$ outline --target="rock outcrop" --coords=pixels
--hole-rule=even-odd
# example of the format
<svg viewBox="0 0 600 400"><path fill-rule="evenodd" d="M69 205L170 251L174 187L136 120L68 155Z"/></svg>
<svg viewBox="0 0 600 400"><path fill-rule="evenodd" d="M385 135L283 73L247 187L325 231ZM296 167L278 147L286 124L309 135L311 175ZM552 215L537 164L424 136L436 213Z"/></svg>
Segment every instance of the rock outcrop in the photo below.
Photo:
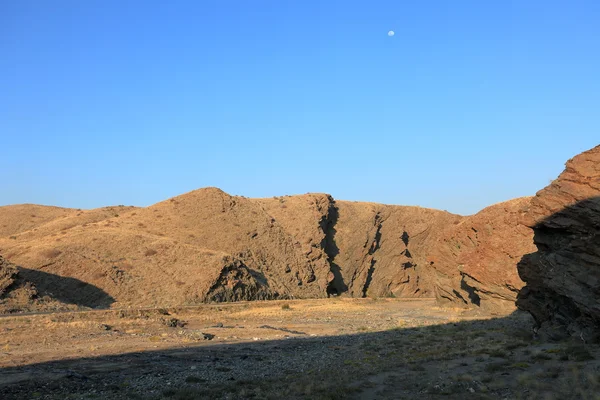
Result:
<svg viewBox="0 0 600 400"><path fill-rule="evenodd" d="M40 294L34 284L26 279L22 273L22 269L0 256L0 314L50 310L67 310L76 308L61 302L47 295Z"/></svg>
<svg viewBox="0 0 600 400"><path fill-rule="evenodd" d="M467 217L425 208L357 202L337 201L327 194L311 194L261 199L232 196L216 188L204 188L144 208L112 207L86 211L24 205L0 208L0 215L7 221L5 237L0 239L0 252L23 267L20 274L34 283L38 290L76 307L98 308L128 306L165 306L205 302L295 298L316 298L337 295L356 297L392 297L407 298L434 297L454 305L480 307L492 310L514 306L515 293L523 285L516 273L515 262L531 249L530 230L515 223L528 204L529 199L520 199L493 206L473 216Z"/></svg>
<svg viewBox="0 0 600 400"><path fill-rule="evenodd" d="M21 266L20 275L34 283L36 288L55 297L65 304L96 308L123 306L164 306L219 301L295 298L317 298L331 296L420 298L435 297L443 304L504 312L513 308L517 294L524 284L521 277L531 283L521 294L522 307L546 311L533 311L540 321L546 319L549 292L544 289L549 272L525 257L520 278L515 265L524 255L535 251L532 226L536 228L537 257L550 246L571 246L574 250L554 251L552 257L593 263L597 255L582 244L595 240L589 226L597 223L593 200L598 193L597 148L569 162L567 170L556 182L533 198L521 198L493 205L474 215L465 217L433 209L360 202L339 201L326 194L311 194L260 199L232 196L216 188L199 189L144 208L118 206L86 211L29 205L0 207L0 253ZM579 271L574 284L587 279L592 289L580 292L583 297L592 295L597 288L595 281ZM578 241L567 243L559 236L566 232L578 232ZM593 305L579 299L582 304L593 314Z"/></svg>
<svg viewBox="0 0 600 400"><path fill-rule="evenodd" d="M394 206L373 203L338 201L326 194L308 194L301 196L285 196L272 199L262 199L256 200L300 245L313 264L319 265L319 271L328 271L326 294L356 297L434 297L433 283L426 261L427 254L435 243L437 234L447 226L464 218L447 212L418 207Z"/></svg>
<svg viewBox="0 0 600 400"><path fill-rule="evenodd" d="M536 194L531 203L530 209L522 222L533 228L536 252L524 256L518 265L519 274L526 284L519 294L517 302L518 307L531 313L536 321L539 332L554 339L573 334L584 340L598 340L600 336L600 145L569 160L563 173L547 187Z"/></svg>
<svg viewBox="0 0 600 400"><path fill-rule="evenodd" d="M519 222L529 210L531 198L527 197L511 200L488 207L476 214L462 219L457 224L446 227L432 247L428 262L436 276L435 284L436 296L440 302L453 304L474 305L493 311L512 308L518 292L524 284L517 274L516 264L522 256L535 250L532 230Z"/></svg>
<svg viewBox="0 0 600 400"><path fill-rule="evenodd" d="M0 299L6 297L7 293L16 280L18 271L15 265L10 263L0 256Z"/></svg>
<svg viewBox="0 0 600 400"><path fill-rule="evenodd" d="M446 227L459 221L462 217L442 211L417 207L395 206L367 203L338 201L338 216L334 237L337 253L332 259L333 266L339 268L342 281L342 289L346 288L346 294L355 297L394 297L413 298L434 296L434 282L426 258L435 242L438 233Z"/></svg>

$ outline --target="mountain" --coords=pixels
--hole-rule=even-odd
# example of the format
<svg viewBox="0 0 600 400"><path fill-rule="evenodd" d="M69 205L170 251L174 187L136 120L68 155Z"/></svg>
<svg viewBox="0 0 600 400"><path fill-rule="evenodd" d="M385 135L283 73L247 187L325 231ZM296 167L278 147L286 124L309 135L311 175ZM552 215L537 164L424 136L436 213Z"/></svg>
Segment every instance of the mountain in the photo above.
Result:
<svg viewBox="0 0 600 400"><path fill-rule="evenodd" d="M216 188L204 188L143 208L117 206L91 210L79 210L30 205L0 207L0 253L26 271L35 271L69 279L43 279L39 276L30 276L37 288L60 297L70 304L88 307L161 306L206 302L288 298L320 298L335 295L358 297L397 297L404 298L437 297L441 302L494 309L511 307L522 284L514 266L522 255L533 250L531 230L516 222L528 208L530 198L517 199L489 207L475 215L466 217L432 209L359 202L338 201L326 194L311 194L260 199L231 196Z"/></svg>

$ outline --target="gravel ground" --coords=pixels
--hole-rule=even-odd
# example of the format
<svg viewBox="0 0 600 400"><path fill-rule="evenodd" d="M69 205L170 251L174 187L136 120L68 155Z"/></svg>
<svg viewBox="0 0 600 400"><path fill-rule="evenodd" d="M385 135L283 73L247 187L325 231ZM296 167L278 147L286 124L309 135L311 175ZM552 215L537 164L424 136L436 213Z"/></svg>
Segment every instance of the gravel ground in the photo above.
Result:
<svg viewBox="0 0 600 400"><path fill-rule="evenodd" d="M530 316L522 313L489 318L460 310L441 310L428 301L406 302L395 300L337 300L276 302L200 307L196 309L114 312L15 317L3 320L4 353L1 359L0 394L1 399L207 399L286 398L327 399L464 398L485 399L599 399L599 347L576 342L542 343L532 336Z"/></svg>

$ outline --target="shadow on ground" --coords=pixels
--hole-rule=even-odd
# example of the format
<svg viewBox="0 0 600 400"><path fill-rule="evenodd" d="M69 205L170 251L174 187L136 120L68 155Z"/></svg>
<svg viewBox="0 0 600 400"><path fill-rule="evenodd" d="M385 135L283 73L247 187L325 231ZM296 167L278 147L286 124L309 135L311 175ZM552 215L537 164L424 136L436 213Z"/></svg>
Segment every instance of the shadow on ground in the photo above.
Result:
<svg viewBox="0 0 600 400"><path fill-rule="evenodd" d="M118 355L57 361L2 369L0 375L0 397L5 400L28 398L61 399L246 399L404 399L505 399L595 399L600 392L598 348L573 342L545 343L537 341L532 337L530 315L516 311L508 317L412 328L399 328L378 332L366 332L350 335L319 337L296 335L283 340L214 345L206 340L166 350L127 353ZM116 336L122 333L109 332Z"/></svg>

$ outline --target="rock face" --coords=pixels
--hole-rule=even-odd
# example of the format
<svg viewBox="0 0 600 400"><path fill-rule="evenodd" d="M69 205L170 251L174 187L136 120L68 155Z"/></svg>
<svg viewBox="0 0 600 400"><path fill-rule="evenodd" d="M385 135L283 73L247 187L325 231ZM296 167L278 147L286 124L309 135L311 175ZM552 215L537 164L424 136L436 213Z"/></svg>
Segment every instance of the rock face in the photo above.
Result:
<svg viewBox="0 0 600 400"><path fill-rule="evenodd" d="M536 252L524 256L518 265L519 274L526 284L519 294L517 302L518 307L531 313L536 321L540 332L552 338L575 335L585 340L598 340L600 336L600 145L569 160L563 173L547 187L539 192L532 200L530 210L522 221L533 228Z"/></svg>
<svg viewBox="0 0 600 400"><path fill-rule="evenodd" d="M347 288L347 293L353 297L372 296L378 297L386 296L412 298L417 297L433 297L434 291L432 278L425 259L428 251L435 240L435 233L439 228L453 223L462 217L445 212L417 207L389 206L370 203L344 202L340 201L338 222L335 228L335 241L338 251L332 262L341 269L342 285L341 289Z"/></svg>
<svg viewBox="0 0 600 400"><path fill-rule="evenodd" d="M433 209L360 202L337 201L327 194L311 194L260 199L232 196L216 188L204 188L143 208L113 207L84 211L27 205L0 207L0 225L4 227L0 241L0 253L23 267L20 273L44 293L48 293L65 303L81 307L164 306L205 302L292 298L317 298L330 296L419 298L436 297L440 302L454 306L480 307L490 311L513 308L516 294L523 284L516 272L516 263L524 254L534 251L531 230L518 222L528 210L530 198L517 199L491 206L476 215L465 217Z"/></svg>
<svg viewBox="0 0 600 400"><path fill-rule="evenodd" d="M464 217L441 211L417 207L393 206L371 203L336 201L331 196L310 194L258 200L270 215L305 246L305 252L329 263L329 280L327 291L329 295L346 295L354 297L399 297L403 298L436 297L443 305L480 307L490 311L512 309L518 292L523 284L516 271L516 263L525 254L534 250L532 230L518 222L528 210L530 198L521 198L491 206L472 216Z"/></svg>
<svg viewBox="0 0 600 400"><path fill-rule="evenodd" d="M529 210L531 198L519 198L488 207L476 214L463 219L457 224L445 229L435 243L428 259L430 265L436 274L436 282L435 286L437 298L442 302L467 305L473 304L491 311L513 307L518 292L523 284L516 271L516 264L522 256L535 250L532 230L519 222Z"/></svg>
<svg viewBox="0 0 600 400"><path fill-rule="evenodd" d="M372 203L337 201L328 195L310 194L302 196L287 196L274 199L263 199L257 200L274 219L297 240L314 265L319 262L319 270L326 273L326 291L322 294L333 295L345 295L355 297L434 297L433 281L426 263L426 256L435 242L436 232L463 218L446 212L416 207L392 206Z"/></svg>
<svg viewBox="0 0 600 400"><path fill-rule="evenodd" d="M14 283L17 277L17 267L10 263L0 256L0 298L6 297L7 293L11 287Z"/></svg>

